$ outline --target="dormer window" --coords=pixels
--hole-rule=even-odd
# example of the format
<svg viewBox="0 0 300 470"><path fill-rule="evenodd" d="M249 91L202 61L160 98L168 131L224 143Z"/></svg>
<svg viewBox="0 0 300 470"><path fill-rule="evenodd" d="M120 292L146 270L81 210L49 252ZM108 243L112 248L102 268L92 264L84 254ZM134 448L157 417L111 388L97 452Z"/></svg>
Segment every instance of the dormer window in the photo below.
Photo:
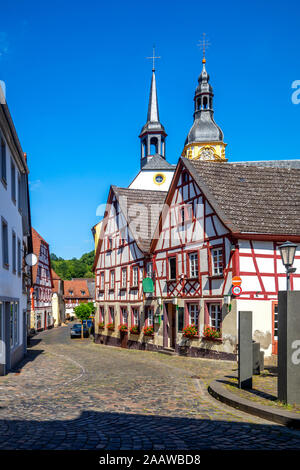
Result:
<svg viewBox="0 0 300 470"><path fill-rule="evenodd" d="M85 290L81 290L81 295L85 295Z"/></svg>
<svg viewBox="0 0 300 470"><path fill-rule="evenodd" d="M69 290L69 293L72 297L73 293L73 290Z"/></svg>

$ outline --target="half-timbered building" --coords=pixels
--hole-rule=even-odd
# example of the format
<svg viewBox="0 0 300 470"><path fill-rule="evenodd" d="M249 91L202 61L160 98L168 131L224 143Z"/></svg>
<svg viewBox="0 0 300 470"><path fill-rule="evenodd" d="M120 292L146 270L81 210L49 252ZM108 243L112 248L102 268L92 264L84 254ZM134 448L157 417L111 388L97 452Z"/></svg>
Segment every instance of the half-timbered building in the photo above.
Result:
<svg viewBox="0 0 300 470"><path fill-rule="evenodd" d="M64 292L65 312L66 318L69 319L75 316L74 308L78 306L82 303L94 302L95 296L94 291L95 293L95 283L94 279L76 278L71 279L73 280L64 280Z"/></svg>
<svg viewBox="0 0 300 470"><path fill-rule="evenodd" d="M189 132L180 158L167 193L150 190L135 189L131 184L127 190L111 186L105 217L102 224L95 258L97 315L96 320L96 341L129 347L165 350L187 355L235 359L237 353L238 313L241 309L253 311L253 338L258 341L266 355L277 354L277 311L278 291L285 288L285 272L278 248L281 243L288 240L300 243L300 174L299 161L228 163L225 157L225 146L223 132L214 120L213 92L204 60L194 99L194 122ZM291 289L300 289L300 252L298 248L295 259L296 273L292 275ZM242 292L236 298L232 291L233 276L240 278ZM148 292L143 281L150 278L153 282L152 292Z"/></svg>
<svg viewBox="0 0 300 470"><path fill-rule="evenodd" d="M49 245L33 227L32 230L33 252L37 258L37 263L32 267L33 282L33 286L31 289L31 329L37 332L53 327L54 323L52 312L52 289L54 286L52 278Z"/></svg>

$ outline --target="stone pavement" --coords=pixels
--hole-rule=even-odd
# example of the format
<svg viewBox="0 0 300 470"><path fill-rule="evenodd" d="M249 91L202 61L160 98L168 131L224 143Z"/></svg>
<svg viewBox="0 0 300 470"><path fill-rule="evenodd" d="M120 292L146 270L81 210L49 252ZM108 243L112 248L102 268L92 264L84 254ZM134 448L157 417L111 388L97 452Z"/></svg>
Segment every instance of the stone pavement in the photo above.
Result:
<svg viewBox="0 0 300 470"><path fill-rule="evenodd" d="M212 379L236 374L236 363L169 356L153 352L129 350L94 344L91 340L69 339L69 327L63 327L41 333L35 337L27 358L21 368L0 379L0 449L141 449L145 450L258 449L300 449L300 433L249 415L225 406L211 398L205 389Z"/></svg>

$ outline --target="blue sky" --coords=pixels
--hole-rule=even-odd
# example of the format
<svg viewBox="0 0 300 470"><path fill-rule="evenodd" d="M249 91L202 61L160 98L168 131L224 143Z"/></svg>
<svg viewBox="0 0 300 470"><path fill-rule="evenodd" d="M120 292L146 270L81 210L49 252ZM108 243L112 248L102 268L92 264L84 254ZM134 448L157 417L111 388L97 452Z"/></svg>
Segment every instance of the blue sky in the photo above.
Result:
<svg viewBox="0 0 300 470"><path fill-rule="evenodd" d="M167 159L173 163L177 162L193 118L193 96L201 66L201 50L196 46L204 31L211 44L207 54L207 68L214 91L215 120L222 127L227 145L227 156L230 161L299 158L299 128L300 106L292 103L292 82L300 79L299 60L300 31L299 26L300 5L298 1L218 1L212 2L164 0L148 2L132 1L47 1L16 0L1 5L0 41L0 79L6 83L7 99L23 149L27 152L30 175L32 224L51 245L51 251L65 258L78 257L94 248L90 228L100 219L96 215L96 207L106 201L110 184L127 187L139 169L140 149L138 135L146 119L152 64L146 57L152 54L152 44L156 44L156 54L162 57L157 64L157 78L160 118L167 131Z"/></svg>

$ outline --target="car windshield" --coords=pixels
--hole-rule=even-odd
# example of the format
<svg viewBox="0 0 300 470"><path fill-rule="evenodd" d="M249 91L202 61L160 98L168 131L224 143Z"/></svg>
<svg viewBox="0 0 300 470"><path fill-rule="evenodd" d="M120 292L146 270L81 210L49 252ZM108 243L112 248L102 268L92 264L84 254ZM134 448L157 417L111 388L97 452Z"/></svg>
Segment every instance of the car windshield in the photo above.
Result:
<svg viewBox="0 0 300 470"><path fill-rule="evenodd" d="M80 329L81 328L81 324L76 324L72 326L72 329Z"/></svg>

